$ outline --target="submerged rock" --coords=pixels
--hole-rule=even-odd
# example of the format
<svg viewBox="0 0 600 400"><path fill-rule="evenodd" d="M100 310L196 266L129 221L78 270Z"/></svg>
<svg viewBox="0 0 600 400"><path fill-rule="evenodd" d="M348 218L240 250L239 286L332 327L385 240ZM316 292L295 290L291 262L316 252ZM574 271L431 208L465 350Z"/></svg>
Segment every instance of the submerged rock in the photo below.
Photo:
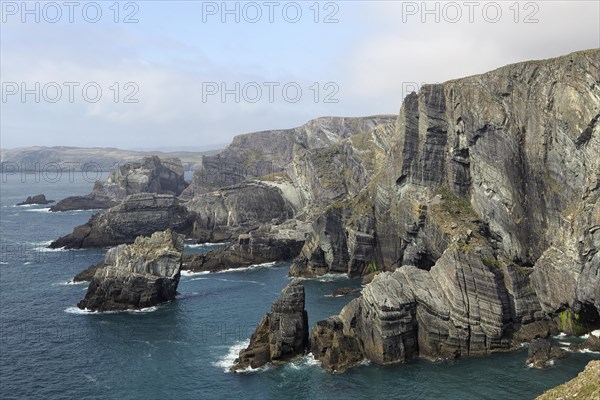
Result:
<svg viewBox="0 0 600 400"><path fill-rule="evenodd" d="M249 368L257 368L269 363L275 363L287 360L304 354L309 344L308 333L308 319L305 307L305 296L304 287L300 280L295 280L282 290L280 297L273 304L270 312L264 316L250 340L249 346L240 352L239 357L231 368L232 372Z"/></svg>
<svg viewBox="0 0 600 400"><path fill-rule="evenodd" d="M148 237L138 237L133 244L112 248L104 262L109 263L104 267L97 269L91 281L84 299L77 304L79 308L94 311L118 311L151 307L175 298L177 287L179 283L184 236L173 233L170 229L163 232L157 232Z"/></svg>
<svg viewBox="0 0 600 400"><path fill-rule="evenodd" d="M54 203L54 200L47 200L44 194L37 194L39 195L29 196L28 195L27 199L22 202L18 203L17 206L28 205L43 205L47 204Z"/></svg>

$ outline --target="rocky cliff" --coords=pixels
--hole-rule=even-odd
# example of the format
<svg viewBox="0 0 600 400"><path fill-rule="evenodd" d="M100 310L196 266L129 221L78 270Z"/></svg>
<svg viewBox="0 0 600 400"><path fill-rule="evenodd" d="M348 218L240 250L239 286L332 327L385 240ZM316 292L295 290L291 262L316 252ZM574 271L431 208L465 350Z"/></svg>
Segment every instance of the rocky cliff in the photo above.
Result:
<svg viewBox="0 0 600 400"><path fill-rule="evenodd" d="M115 168L109 176L106 182L96 181L92 192L84 196L75 196L66 198L51 207L50 211L61 211L110 208L118 204L129 195L140 193L150 193L180 195L187 185L183 177L183 167L179 159L161 159L157 156L145 157L141 162L130 162Z"/></svg>
<svg viewBox="0 0 600 400"><path fill-rule="evenodd" d="M182 234L190 234L193 226L194 215L189 213L179 202L177 198L171 195L165 195L145 193L140 193L129 196L119 205L92 216L86 224L76 227L73 232L58 239L50 244L50 248L75 248L106 247L126 243L131 243L139 236L148 236L155 232L170 229Z"/></svg>
<svg viewBox="0 0 600 400"><path fill-rule="evenodd" d="M190 199L197 194L211 192L217 189L238 184L248 179L260 177L277 175L286 170L293 159L296 148L309 149L324 148L338 142L342 139L364 132L369 132L377 126L395 120L396 116L383 115L377 116L352 118L330 117L324 117L313 120L297 128L257 132L236 136L230 145L217 155L205 156L190 185L181 196L185 199Z"/></svg>
<svg viewBox="0 0 600 400"><path fill-rule="evenodd" d="M170 229L163 232L157 232L148 237L138 237L132 245L124 245L111 249L107 254L104 267L97 269L91 281L84 299L77 304L79 308L94 311L119 311L131 309L138 309L154 306L160 303L174 299L179 280L183 247L183 236L173 233Z"/></svg>
<svg viewBox="0 0 600 400"><path fill-rule="evenodd" d="M304 287L299 280L295 280L283 289L278 300L274 302L269 313L262 319L250 340L249 346L240 352L239 357L231 368L232 372L249 368L257 368L268 363L275 363L287 360L304 354L308 346L308 318L305 309L305 298Z"/></svg>
<svg viewBox="0 0 600 400"><path fill-rule="evenodd" d="M348 243L361 243L359 255L368 257L361 272L395 271L378 275L370 285L333 320L323 321L325 338L341 337L352 354L357 348L363 357L381 364L400 362L418 356L436 359L508 350L521 341L545 335L558 328L572 332L588 332L600 323L598 301L600 287L598 249L598 202L600 163L600 50L589 50L554 59L510 65L485 74L427 86L405 98L393 135L384 136L385 161L360 202L343 202L319 216L291 274L316 275L334 271L357 275L355 249ZM326 351L320 351L325 364L335 365Z"/></svg>

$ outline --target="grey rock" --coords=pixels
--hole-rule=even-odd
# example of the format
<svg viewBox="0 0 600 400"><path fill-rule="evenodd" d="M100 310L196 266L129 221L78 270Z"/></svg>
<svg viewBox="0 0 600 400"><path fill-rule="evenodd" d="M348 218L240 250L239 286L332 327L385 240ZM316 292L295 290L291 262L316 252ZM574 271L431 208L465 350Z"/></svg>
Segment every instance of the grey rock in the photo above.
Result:
<svg viewBox="0 0 600 400"><path fill-rule="evenodd" d="M258 132L236 136L231 144L219 154L212 156L205 156L202 161L202 166L195 174L190 186L184 191L182 198L188 200L198 194L211 192L221 188L238 184L248 179L277 175L286 170L294 157L294 152L298 149L312 149L323 148L358 133L371 131L377 126L395 120L395 116L384 115L377 116L354 118L324 117L313 120L297 128L289 129Z"/></svg>
<svg viewBox="0 0 600 400"><path fill-rule="evenodd" d="M174 299L180 276L181 260L183 248L183 236L173 233L170 229L163 232L157 232L149 237L138 237L132 245L120 246L104 261L110 263L96 271L91 281L84 299L77 304L79 308L94 311L119 311L149 307Z"/></svg>
<svg viewBox="0 0 600 400"><path fill-rule="evenodd" d="M28 205L42 205L49 204L54 202L54 200L47 200L44 194L37 194L39 195L29 196L28 195L27 199L22 202L18 203L17 206Z"/></svg>
<svg viewBox="0 0 600 400"><path fill-rule="evenodd" d="M529 344L528 357L526 361L526 365L531 365L536 368L542 368L550 365L557 359L563 357L567 354L564 350L557 348L547 339L535 339Z"/></svg>
<svg viewBox="0 0 600 400"><path fill-rule="evenodd" d="M131 243L139 236L148 236L157 231L162 231L169 228L179 233L186 234L190 233L193 225L194 215L189 213L185 207L181 206L177 198L171 195L165 195L145 193L141 193L129 196L119 205L92 216L86 224L76 227L72 233L58 239L50 244L50 248L77 248L106 247L126 243Z"/></svg>
<svg viewBox="0 0 600 400"><path fill-rule="evenodd" d="M305 298L304 287L299 280L295 280L283 289L280 298L273 303L270 312L265 315L250 340L249 346L240 352L239 357L231 368L232 372L248 368L257 368L268 363L278 363L304 354L309 345L308 330L308 319L305 307Z"/></svg>
<svg viewBox="0 0 600 400"><path fill-rule="evenodd" d="M147 193L170 194L177 196L188 186L183 177L183 167L179 159L161 159L155 156L145 158L140 162L130 162L116 168L109 176L106 182L96 181L92 193L84 196L73 196L62 200L52 207L50 211L62 211L96 209L105 209L117 205L129 195L140 193Z"/></svg>

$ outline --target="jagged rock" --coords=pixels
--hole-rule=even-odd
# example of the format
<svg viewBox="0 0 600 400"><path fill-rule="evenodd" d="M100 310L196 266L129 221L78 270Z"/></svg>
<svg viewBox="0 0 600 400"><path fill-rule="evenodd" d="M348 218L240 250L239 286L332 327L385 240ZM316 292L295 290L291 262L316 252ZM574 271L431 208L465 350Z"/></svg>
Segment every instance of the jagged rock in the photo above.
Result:
<svg viewBox="0 0 600 400"><path fill-rule="evenodd" d="M529 344L528 357L526 361L526 365L530 365L536 368L542 368L552 364L557 358L565 357L566 352L559 348L554 347L548 339L539 339L535 339Z"/></svg>
<svg viewBox="0 0 600 400"><path fill-rule="evenodd" d="M123 249L125 245L123 244L108 249L103 260L100 261L96 264L89 267L85 269L79 273L73 278L73 282L90 282L98 270L107 266L116 265L117 256Z"/></svg>
<svg viewBox="0 0 600 400"><path fill-rule="evenodd" d="M86 224L76 227L72 233L58 239L50 244L50 248L82 248L114 246L120 244L133 242L137 236L147 236L157 231L161 231L169 228L179 233L189 234L193 225L194 215L181 206L177 198L171 195L165 195L145 193L141 193L129 196L119 205L92 216Z"/></svg>
<svg viewBox="0 0 600 400"><path fill-rule="evenodd" d="M96 311L118 311L150 307L175 298L177 286L179 281L184 236L173 233L170 229L163 232L156 232L149 237L138 237L133 244L112 249L111 254L104 262L111 262L105 267L98 269L91 281L84 299L78 303L78 308Z"/></svg>
<svg viewBox="0 0 600 400"><path fill-rule="evenodd" d="M378 273L362 292L362 296L350 302L342 311L339 317L343 324L335 325L341 334L355 339L363 357L378 364L389 364L407 361L418 356L429 359L451 358L505 351L515 347L522 340L540 335L550 331L551 321L543 318L539 305L532 301L532 292L525 289L528 285L527 275L519 273L516 266L502 263L492 258L490 249L481 248L478 252L464 252L465 243L456 243L445 251L434 267L429 271L410 266L402 267L393 272Z"/></svg>
<svg viewBox="0 0 600 400"><path fill-rule="evenodd" d="M227 240L237 237L241 233L245 233L266 224L281 224L294 216L294 206L287 201L279 188L259 182L250 181L234 186L222 189L217 191L196 196L185 204L186 208L196 214L193 232L193 237L204 242L213 242Z"/></svg>
<svg viewBox="0 0 600 400"><path fill-rule="evenodd" d="M394 121L396 117L388 115L354 118L326 117L311 120L306 124L294 129L276 130L252 133L236 136L230 145L220 153L216 155L203 157L202 166L195 174L190 185L182 194L182 198L189 199L198 194L211 192L221 188L238 184L248 179L266 176L271 177L276 176L286 170L294 157L294 153L298 148L309 149L323 148L356 134L373 130L377 126Z"/></svg>
<svg viewBox="0 0 600 400"><path fill-rule="evenodd" d="M179 195L188 186L183 177L183 167L179 159L161 159L155 156L145 158L140 162L130 162L116 168L109 176L106 182L96 181L92 193L84 196L76 196L65 198L52 207L50 211L86 210L91 209L105 209L117 205L129 195L139 193L151 193Z"/></svg>
<svg viewBox="0 0 600 400"><path fill-rule="evenodd" d="M196 272L206 271L215 272L230 269L241 268L265 263L290 260L297 256L304 243L302 227L295 224L271 227L267 226L246 234L239 235L238 241L224 248L213 250L201 255L191 255L187 257L184 269Z"/></svg>
<svg viewBox="0 0 600 400"><path fill-rule="evenodd" d="M589 333L587 339L583 342L579 344L573 344L568 347L572 350L585 350L597 352L600 352L600 330L596 330Z"/></svg>
<svg viewBox="0 0 600 400"><path fill-rule="evenodd" d="M309 344L308 333L308 318L305 309L305 298L304 287L299 280L295 280L283 289L279 298L273 304L270 312L265 315L251 338L248 348L242 350L231 369L233 371L243 370L249 367L257 368L268 363L275 363L287 360L304 354Z"/></svg>
<svg viewBox="0 0 600 400"><path fill-rule="evenodd" d="M328 371L333 372L342 372L355 365L364 359L356 338L343 334L343 323L339 317L331 317L318 322L311 332L310 343L310 350L314 357L321 362L321 366Z"/></svg>
<svg viewBox="0 0 600 400"><path fill-rule="evenodd" d="M549 400L566 399L585 400L600 399L600 360L592 360L587 365L584 370L575 378L555 388L549 390L534 400Z"/></svg>
<svg viewBox="0 0 600 400"><path fill-rule="evenodd" d="M44 194L40 194L32 196L28 196L26 200L17 204L17 206L28 205L42 205L49 204L54 202L54 200L47 200Z"/></svg>

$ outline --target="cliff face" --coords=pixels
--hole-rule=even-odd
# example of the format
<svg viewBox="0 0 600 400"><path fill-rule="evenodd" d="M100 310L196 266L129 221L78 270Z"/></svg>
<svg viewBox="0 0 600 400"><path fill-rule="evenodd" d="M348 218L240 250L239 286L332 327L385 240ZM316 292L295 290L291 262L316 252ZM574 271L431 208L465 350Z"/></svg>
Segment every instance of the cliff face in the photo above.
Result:
<svg viewBox="0 0 600 400"><path fill-rule="evenodd" d="M403 361L417 355L432 358L481 354L508 349L520 341L547 334L556 327L570 332L587 331L598 325L599 266L598 251L600 227L598 206L600 155L600 50L589 50L554 59L510 65L485 74L423 87L405 99L393 135L384 135L385 159L371 186L367 186L358 207L355 200L340 203L334 213L329 209L318 219L300 256L295 261L292 274L309 275L343 271L353 275L353 237L368 235L359 253L365 257L363 272L394 271L380 275L341 313L337 324L323 322L325 336L343 335L353 353L357 342L361 356L382 364Z"/></svg>
<svg viewBox="0 0 600 400"><path fill-rule="evenodd" d="M342 139L363 132L369 132L377 126L395 120L396 116L383 115L378 116L354 118L324 117L313 120L297 128L289 129L258 132L236 136L230 145L217 155L204 157L202 161L202 167L196 172L190 185L182 195L182 199L190 199L197 194L211 192L220 188L235 185L248 179L279 174L287 169L297 149L313 149L324 148L338 142Z"/></svg>

